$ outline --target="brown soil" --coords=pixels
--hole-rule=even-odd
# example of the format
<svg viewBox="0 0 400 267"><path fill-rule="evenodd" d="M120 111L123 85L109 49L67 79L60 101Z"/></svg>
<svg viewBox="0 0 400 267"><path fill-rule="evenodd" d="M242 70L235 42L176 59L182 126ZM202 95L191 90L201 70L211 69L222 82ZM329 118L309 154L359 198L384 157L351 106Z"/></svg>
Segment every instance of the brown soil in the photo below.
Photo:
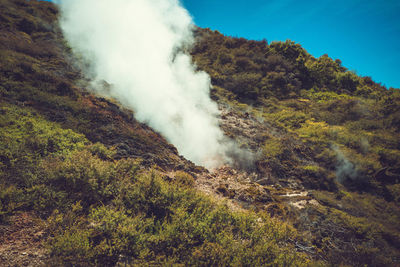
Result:
<svg viewBox="0 0 400 267"><path fill-rule="evenodd" d="M0 266L45 266L45 261L48 257L48 253L44 247L43 243L45 236L44 227L40 224L40 220L35 217L30 213L25 212L23 213L17 214L9 218L8 222L0 224Z"/></svg>

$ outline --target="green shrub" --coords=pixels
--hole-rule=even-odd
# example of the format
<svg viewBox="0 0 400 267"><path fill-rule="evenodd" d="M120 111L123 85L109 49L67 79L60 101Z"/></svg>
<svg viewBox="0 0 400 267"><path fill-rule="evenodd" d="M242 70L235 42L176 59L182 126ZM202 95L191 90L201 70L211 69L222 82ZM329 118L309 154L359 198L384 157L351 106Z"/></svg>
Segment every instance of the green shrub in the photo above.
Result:
<svg viewBox="0 0 400 267"><path fill-rule="evenodd" d="M14 186L12 185L10 186L0 183L0 223L5 221L8 216L9 215L23 206L23 201L24 195L22 190L18 189Z"/></svg>
<svg viewBox="0 0 400 267"><path fill-rule="evenodd" d="M326 142L330 132L330 126L325 122L320 122L313 120L307 120L302 124L301 128L297 129L296 131L299 135L300 138L302 138L315 142Z"/></svg>
<svg viewBox="0 0 400 267"><path fill-rule="evenodd" d="M87 150L72 152L69 156L59 157L52 157L48 158L42 162L40 172L43 178L43 183L49 188L56 192L66 194L62 208L66 209L71 205L77 201L81 201L84 208L87 208L92 205L100 202L105 203L113 199L117 192L117 183L120 178L122 173L122 169L129 171L129 167L109 161L105 161L93 155ZM131 165L135 164L132 160Z"/></svg>
<svg viewBox="0 0 400 267"><path fill-rule="evenodd" d="M265 114L265 116L268 120L272 121L279 126L291 130L297 129L301 127L309 118L306 114L300 111L296 111L291 108L283 108L283 109L276 112L272 113Z"/></svg>
<svg viewBox="0 0 400 267"><path fill-rule="evenodd" d="M56 213L49 220L50 228L54 236L48 242L53 255L63 264L71 262L70 254L76 253L71 249L71 244L79 241L83 247L77 258L76 264L91 263L114 264L119 261L137 264L144 262L159 264L178 264L209 265L263 265L267 264L288 265L304 264L308 261L301 255L293 252L289 241L297 236L294 229L263 214L256 214L249 212L233 212L225 205L215 203L208 198L185 186L181 187L166 182L154 173L136 175L135 179L123 179L115 198L109 205L104 206L99 203L92 206L86 221L79 218L81 212L85 212L85 208L68 212L64 215ZM81 238L77 237L78 233L82 233Z"/></svg>
<svg viewBox="0 0 400 267"><path fill-rule="evenodd" d="M67 231L61 235L57 236L54 240L51 245L51 253L52 257L58 258L62 257L62 264L81 265L90 262L90 258L87 257L90 255L90 246L89 239L90 231L73 231Z"/></svg>
<svg viewBox="0 0 400 267"><path fill-rule="evenodd" d="M275 158L280 156L281 155L282 155L284 148L284 146L281 139L276 138L270 138L266 140L264 146L264 154L269 158Z"/></svg>
<svg viewBox="0 0 400 267"><path fill-rule="evenodd" d="M31 186L36 183L37 177L36 170L41 159L50 155L64 155L76 150L82 149L88 142L84 136L76 133L71 130L62 129L58 124L47 121L36 114L32 114L29 109L14 106L2 105L0 113L0 120L2 121L0 135L0 157L2 161L1 168L1 172L4 180L24 186Z"/></svg>
<svg viewBox="0 0 400 267"><path fill-rule="evenodd" d="M181 171L177 171L175 174L175 180L174 180L178 185L188 187L193 187L195 183L193 176L185 172Z"/></svg>

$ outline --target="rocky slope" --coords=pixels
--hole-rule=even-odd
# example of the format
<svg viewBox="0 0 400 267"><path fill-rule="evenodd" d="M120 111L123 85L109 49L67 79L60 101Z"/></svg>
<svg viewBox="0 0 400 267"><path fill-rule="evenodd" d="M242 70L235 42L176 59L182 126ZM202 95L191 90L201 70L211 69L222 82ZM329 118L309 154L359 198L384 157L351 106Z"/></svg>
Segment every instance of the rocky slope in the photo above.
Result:
<svg viewBox="0 0 400 267"><path fill-rule="evenodd" d="M359 77L327 56L316 59L294 42L272 43L227 37L207 29L197 29L196 34L197 42L192 51L195 64L210 74L213 83L212 98L218 102L221 113L220 124L225 134L251 153L235 156L235 164L208 171L186 160L164 138L147 126L134 120L134 111L126 110L116 102L91 93L90 84L82 75L58 27L56 6L48 2L16 0L0 0L0 241L0 263L5 266L34 265L116 265L120 264L245 265L303 265L310 264L363 266L395 266L399 264L400 234L400 144L399 140L400 94L398 88L388 90L367 77Z"/></svg>

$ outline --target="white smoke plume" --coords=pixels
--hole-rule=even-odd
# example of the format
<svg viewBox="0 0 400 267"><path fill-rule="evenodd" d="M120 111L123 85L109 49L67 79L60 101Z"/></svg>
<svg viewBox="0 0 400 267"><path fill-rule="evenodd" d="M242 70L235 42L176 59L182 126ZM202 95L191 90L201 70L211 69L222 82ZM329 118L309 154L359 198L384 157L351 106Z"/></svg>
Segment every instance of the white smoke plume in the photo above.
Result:
<svg viewBox="0 0 400 267"><path fill-rule="evenodd" d="M338 146L334 145L333 144L332 148L336 153L336 158L337 162L336 167L336 177L338 182L342 183L346 181L348 179L355 180L358 176L358 172L354 164L348 160L341 150L340 150Z"/></svg>
<svg viewBox="0 0 400 267"><path fill-rule="evenodd" d="M133 109L138 120L146 123L159 132L170 142L176 146L180 154L198 164L211 168L230 161L227 152L232 149L232 144L227 144L218 124L218 107L209 97L210 79L206 73L197 71L191 61L191 57L184 52L194 41L192 34L192 18L177 0L58 0L62 15L61 27L67 40L75 53L91 64L91 74L99 81L103 80L112 85L109 94L126 106Z"/></svg>

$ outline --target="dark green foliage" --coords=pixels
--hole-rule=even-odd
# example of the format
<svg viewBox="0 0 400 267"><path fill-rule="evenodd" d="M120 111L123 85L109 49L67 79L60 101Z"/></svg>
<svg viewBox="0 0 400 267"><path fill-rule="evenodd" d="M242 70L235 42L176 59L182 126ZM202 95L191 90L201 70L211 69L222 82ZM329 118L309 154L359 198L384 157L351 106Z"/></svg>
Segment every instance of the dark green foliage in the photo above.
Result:
<svg viewBox="0 0 400 267"><path fill-rule="evenodd" d="M79 216L79 212L68 212L65 216L56 212L49 219L50 226L57 235L50 240L50 247L54 257L65 263L81 264L85 262L90 263L115 264L119 259L121 263L128 262L135 264L142 262L156 264L182 264L186 263L192 265L248 265L279 264L288 265L305 264L305 260L290 252L290 247L280 247L276 245L280 242L286 242L295 236L293 231L289 226L279 224L266 216L259 214L262 218L258 223L254 214L248 213L232 212L224 205L216 204L192 190L177 187L163 181L154 174L138 175L133 179L125 180L111 205L107 206L99 206L91 210L87 220ZM78 252L72 244L77 244L82 250Z"/></svg>
<svg viewBox="0 0 400 267"><path fill-rule="evenodd" d="M2 119L0 144L2 148L2 162L0 190L0 220L5 221L8 215L21 210L34 210L43 217L48 218L49 248L52 254L51 264L62 265L66 264L85 265L105 264L112 265L118 261L143 262L158 264L175 263L225 265L256 265L270 263L289 265L295 265L307 262L305 257L294 252L290 240L295 238L295 231L287 225L283 225L262 214L232 212L226 206L216 203L192 189L194 181L190 175L181 171L176 173L175 178L172 182L166 182L155 172L139 172L139 162L129 159L113 160L114 151L110 150L99 144L93 145L83 136L72 131L63 129L56 123L47 121L28 109L8 105L1 108ZM219 248L212 255L208 255L210 248ZM262 222L256 218L262 216Z"/></svg>
<svg viewBox="0 0 400 267"><path fill-rule="evenodd" d="M237 96L242 97L248 99L253 99L254 101L257 97L259 88L256 87L259 83L262 77L261 75L253 73L238 73L240 74L235 74L229 77L226 82L226 86L228 86L234 94L235 93Z"/></svg>
<svg viewBox="0 0 400 267"><path fill-rule="evenodd" d="M32 180L36 179L34 171L41 159L51 154L63 154L83 147L87 141L82 135L77 134L70 130L65 130L55 123L51 123L38 116L37 114L33 115L29 109L23 109L8 105L6 106L0 106L0 116L2 123L0 126L1 131L0 138L0 157L2 161L1 170L5 181L20 184L31 184Z"/></svg>
<svg viewBox="0 0 400 267"><path fill-rule="evenodd" d="M273 42L269 45L264 41L249 41L242 38L223 37L219 32L213 32L208 29L198 29L196 33L199 40L192 52L197 65L209 73L214 84L233 92L239 100L259 104L262 98L273 96L282 99L290 97L299 96L301 90L329 91L372 98L376 94L383 94L386 89L366 77L362 78L342 66L340 60L332 60L328 55L324 55L317 59L310 55L298 44L289 40L285 42Z"/></svg>

